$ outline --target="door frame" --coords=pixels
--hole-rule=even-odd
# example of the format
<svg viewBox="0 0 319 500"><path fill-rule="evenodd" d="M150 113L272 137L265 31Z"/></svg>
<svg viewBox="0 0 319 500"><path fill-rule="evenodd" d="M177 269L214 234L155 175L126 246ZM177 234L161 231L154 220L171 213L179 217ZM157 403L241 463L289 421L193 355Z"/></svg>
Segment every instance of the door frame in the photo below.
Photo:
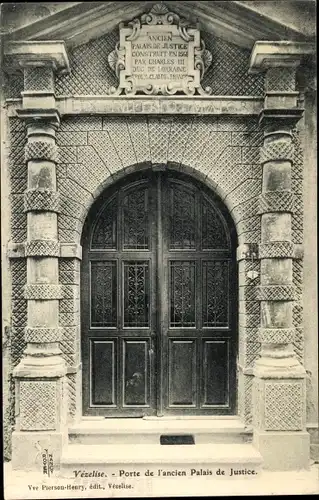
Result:
<svg viewBox="0 0 319 500"><path fill-rule="evenodd" d="M148 414L160 416L164 415L163 389L164 385L163 376L164 356L162 322L163 308L166 298L163 285L164 278L163 233L161 172L166 171L166 169L150 169L128 175L104 190L91 208L84 225L82 235L83 259L81 265L81 306L89 283L89 261L88 257L92 232L92 226L97 219L98 215L111 196L119 189L145 179L153 180L157 194L156 199L157 207L154 203L157 221L156 230L156 239L157 245L155 261L157 279L156 280L156 310L160 312L152 322L155 327L157 334L155 349L156 351L155 362L153 371L155 379L155 400L154 411ZM221 415L226 414L235 415L237 411L237 398L238 392L237 369L238 337L238 284L236 254L237 242L237 235L234 222L225 206L213 190L202 182L189 175L169 169L169 173L176 178L203 190L221 212L226 222L229 234L231 247L229 293L234 314L231 315L231 329L234 333L232 339L230 357L233 361L231 370L229 374L229 387L230 409L217 408L216 412L209 410L209 415ZM85 381L90 375L90 360L84 358L86 351L83 347L86 329L85 314L81 311L81 328L82 362L83 366L82 383L83 392L82 396L84 409L86 408L87 396L90 392L90 385L84 389ZM196 415L184 408L181 412L175 413L187 415L191 413L196 419ZM90 410L86 415L102 415L99 411L95 412ZM137 411L136 415L127 415L140 417ZM123 415L118 415L118 418L123 418ZM202 415L207 414L203 410ZM90 294L87 299L90 301Z"/></svg>

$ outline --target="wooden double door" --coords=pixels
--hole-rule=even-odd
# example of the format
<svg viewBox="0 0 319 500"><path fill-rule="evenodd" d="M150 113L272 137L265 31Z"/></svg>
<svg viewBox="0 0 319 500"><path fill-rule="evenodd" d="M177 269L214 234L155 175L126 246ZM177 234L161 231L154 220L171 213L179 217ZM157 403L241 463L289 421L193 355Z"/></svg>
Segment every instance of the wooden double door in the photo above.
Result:
<svg viewBox="0 0 319 500"><path fill-rule="evenodd" d="M84 414L114 417L139 417L147 415L201 415L234 413L236 397L235 363L236 357L236 274L232 226L218 200L200 184L183 177L160 171L134 178L106 193L88 219L84 233L82 272L82 345Z"/></svg>

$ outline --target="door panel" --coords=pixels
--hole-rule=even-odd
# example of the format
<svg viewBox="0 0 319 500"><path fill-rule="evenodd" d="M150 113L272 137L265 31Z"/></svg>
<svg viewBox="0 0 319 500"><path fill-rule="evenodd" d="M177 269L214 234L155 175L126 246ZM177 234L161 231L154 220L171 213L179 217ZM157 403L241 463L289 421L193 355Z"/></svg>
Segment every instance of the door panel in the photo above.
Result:
<svg viewBox="0 0 319 500"><path fill-rule="evenodd" d="M149 354L149 340L133 340L123 339L123 373L122 378L124 386L123 391L124 398L123 402L123 406L150 406L150 377Z"/></svg>
<svg viewBox="0 0 319 500"><path fill-rule="evenodd" d="M209 340L203 339L203 392L202 407L210 407L216 405L220 405L227 406L229 398L229 349L228 340Z"/></svg>
<svg viewBox="0 0 319 500"><path fill-rule="evenodd" d="M236 305L234 299L236 271L234 253L227 217L217 199L200 185L168 172L146 173L134 182L120 184L107 193L88 218L83 245L82 280L82 317L83 393L84 411L85 415L130 416L177 414L225 414L235 412Z"/></svg>
<svg viewBox="0 0 319 500"><path fill-rule="evenodd" d="M169 381L168 388L169 392L168 397L170 407L178 406L179 407L196 407L196 379L197 375L196 364L196 340L189 340L169 339L169 352L168 356L169 372Z"/></svg>
<svg viewBox="0 0 319 500"><path fill-rule="evenodd" d="M116 340L91 340L91 379L92 405L96 405L115 406L116 402L116 381L117 377Z"/></svg>
<svg viewBox="0 0 319 500"><path fill-rule="evenodd" d="M196 270L194 261L170 261L170 295L169 300L170 308L169 325L172 329L173 327L186 328L195 327L196 309L195 289L196 281Z"/></svg>
<svg viewBox="0 0 319 500"><path fill-rule="evenodd" d="M163 414L204 414L233 413L235 406L235 360L233 356L235 349L235 309L231 294L231 280L235 272L233 264L234 256L226 223L219 207L206 192L194 184L186 183L167 174L162 181L163 208L162 212L163 228L163 264L164 269L162 321L163 369L164 378L163 389Z"/></svg>

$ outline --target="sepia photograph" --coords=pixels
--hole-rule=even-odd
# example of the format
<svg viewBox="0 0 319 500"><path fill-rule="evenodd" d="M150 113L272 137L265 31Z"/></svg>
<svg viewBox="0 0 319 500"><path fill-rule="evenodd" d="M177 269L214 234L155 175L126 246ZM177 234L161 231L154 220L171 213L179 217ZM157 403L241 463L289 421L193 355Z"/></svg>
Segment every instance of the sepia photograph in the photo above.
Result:
<svg viewBox="0 0 319 500"><path fill-rule="evenodd" d="M316 0L179 1L1 2L1 220L3 456L4 500L36 500L47 499L250 496L319 494L318 367Z"/></svg>

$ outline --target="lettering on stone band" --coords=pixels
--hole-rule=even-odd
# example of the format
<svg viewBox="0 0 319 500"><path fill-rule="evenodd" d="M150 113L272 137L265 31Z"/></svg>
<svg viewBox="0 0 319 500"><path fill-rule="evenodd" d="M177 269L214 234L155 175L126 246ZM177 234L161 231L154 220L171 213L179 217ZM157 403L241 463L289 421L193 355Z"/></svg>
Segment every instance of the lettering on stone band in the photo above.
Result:
<svg viewBox="0 0 319 500"><path fill-rule="evenodd" d="M108 63L119 79L119 85L117 89L111 87L110 94L119 94L123 93L133 95L141 93L154 95L158 94L169 95L180 93L191 95L198 93L202 95L207 95L211 93L211 89L207 86L204 90L200 83L205 71L210 65L212 61L211 53L207 50L197 28L191 27L189 23L174 13L169 11L164 4L156 4L148 14L143 14L140 19L136 18L125 26L121 22L120 27L120 41L108 57Z"/></svg>

